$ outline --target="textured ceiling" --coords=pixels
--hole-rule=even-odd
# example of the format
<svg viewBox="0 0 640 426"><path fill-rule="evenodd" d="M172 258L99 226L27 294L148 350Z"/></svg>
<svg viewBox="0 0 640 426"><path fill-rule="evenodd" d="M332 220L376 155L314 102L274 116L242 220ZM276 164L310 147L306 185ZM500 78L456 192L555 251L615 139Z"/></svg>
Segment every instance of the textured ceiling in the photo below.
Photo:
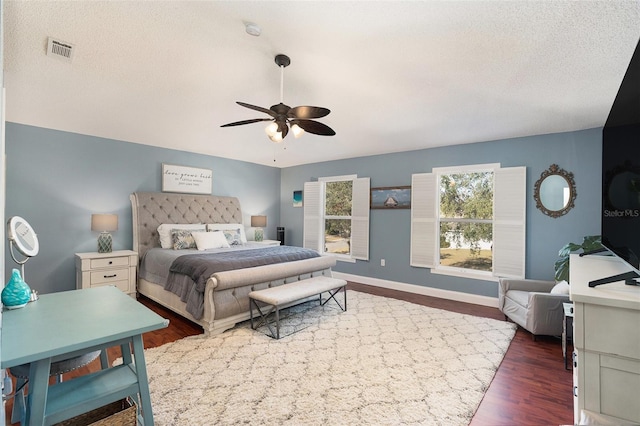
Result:
<svg viewBox="0 0 640 426"><path fill-rule="evenodd" d="M640 35L640 1L553 1L167 1L4 1L6 121L283 167L322 161L603 126ZM290 106L313 105L331 108L331 114L319 120L338 132L333 138L307 134L296 140L290 135L278 146L268 140L264 132L265 123L226 128L219 126L232 121L267 117L261 113L237 106L236 100L268 108L280 101L280 71L273 59L280 52L292 57L284 73L284 102ZM47 37L53 37L75 45L72 64L46 56ZM257 38L245 33L245 21L260 25L263 34Z"/></svg>

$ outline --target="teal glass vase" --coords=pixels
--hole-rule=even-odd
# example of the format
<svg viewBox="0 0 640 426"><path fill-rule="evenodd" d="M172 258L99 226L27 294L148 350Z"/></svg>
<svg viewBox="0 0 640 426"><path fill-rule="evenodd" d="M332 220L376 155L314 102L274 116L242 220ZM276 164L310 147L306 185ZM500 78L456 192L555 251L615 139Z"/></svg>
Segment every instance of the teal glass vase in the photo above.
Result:
<svg viewBox="0 0 640 426"><path fill-rule="evenodd" d="M14 309L24 307L29 302L31 295L31 289L22 278L18 269L13 269L11 278L2 291L0 295L0 298L4 306L10 309Z"/></svg>

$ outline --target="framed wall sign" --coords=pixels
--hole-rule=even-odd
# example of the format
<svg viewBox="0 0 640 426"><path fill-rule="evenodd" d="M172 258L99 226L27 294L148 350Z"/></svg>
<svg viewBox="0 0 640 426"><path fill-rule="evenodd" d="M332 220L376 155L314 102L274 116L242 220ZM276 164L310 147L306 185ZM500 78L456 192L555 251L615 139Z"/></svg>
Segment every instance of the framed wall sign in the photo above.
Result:
<svg viewBox="0 0 640 426"><path fill-rule="evenodd" d="M397 186L393 187L385 187L371 188L370 207L372 209L407 209L411 208L411 186Z"/></svg>
<svg viewBox="0 0 640 426"><path fill-rule="evenodd" d="M162 163L162 192L168 192L191 193L198 194L212 194L212 171L208 169L198 168L168 164Z"/></svg>

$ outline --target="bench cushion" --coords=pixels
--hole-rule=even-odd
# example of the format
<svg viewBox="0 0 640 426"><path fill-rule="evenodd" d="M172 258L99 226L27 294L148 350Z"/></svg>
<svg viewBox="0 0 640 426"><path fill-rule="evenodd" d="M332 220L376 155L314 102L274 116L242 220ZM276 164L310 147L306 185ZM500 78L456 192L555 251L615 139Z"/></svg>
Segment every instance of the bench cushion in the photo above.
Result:
<svg viewBox="0 0 640 426"><path fill-rule="evenodd" d="M270 305L277 306L285 304L322 293L327 291L346 286L347 282L345 280L322 276L318 276L299 281L269 288L255 291L249 293L249 297Z"/></svg>

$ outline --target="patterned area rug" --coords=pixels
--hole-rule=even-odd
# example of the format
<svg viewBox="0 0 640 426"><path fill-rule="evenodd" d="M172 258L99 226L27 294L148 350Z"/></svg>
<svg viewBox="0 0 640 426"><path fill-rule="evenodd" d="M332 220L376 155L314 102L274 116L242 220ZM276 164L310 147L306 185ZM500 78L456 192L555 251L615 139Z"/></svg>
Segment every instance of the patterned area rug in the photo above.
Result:
<svg viewBox="0 0 640 426"><path fill-rule="evenodd" d="M249 424L274 425L467 425L478 407L515 333L515 325L507 322L459 314L359 292L348 291L348 312L327 308L315 308L304 312L306 327L278 341L251 329L248 322L215 337L194 336L145 351L155 420L157 425L224 425Z"/></svg>

